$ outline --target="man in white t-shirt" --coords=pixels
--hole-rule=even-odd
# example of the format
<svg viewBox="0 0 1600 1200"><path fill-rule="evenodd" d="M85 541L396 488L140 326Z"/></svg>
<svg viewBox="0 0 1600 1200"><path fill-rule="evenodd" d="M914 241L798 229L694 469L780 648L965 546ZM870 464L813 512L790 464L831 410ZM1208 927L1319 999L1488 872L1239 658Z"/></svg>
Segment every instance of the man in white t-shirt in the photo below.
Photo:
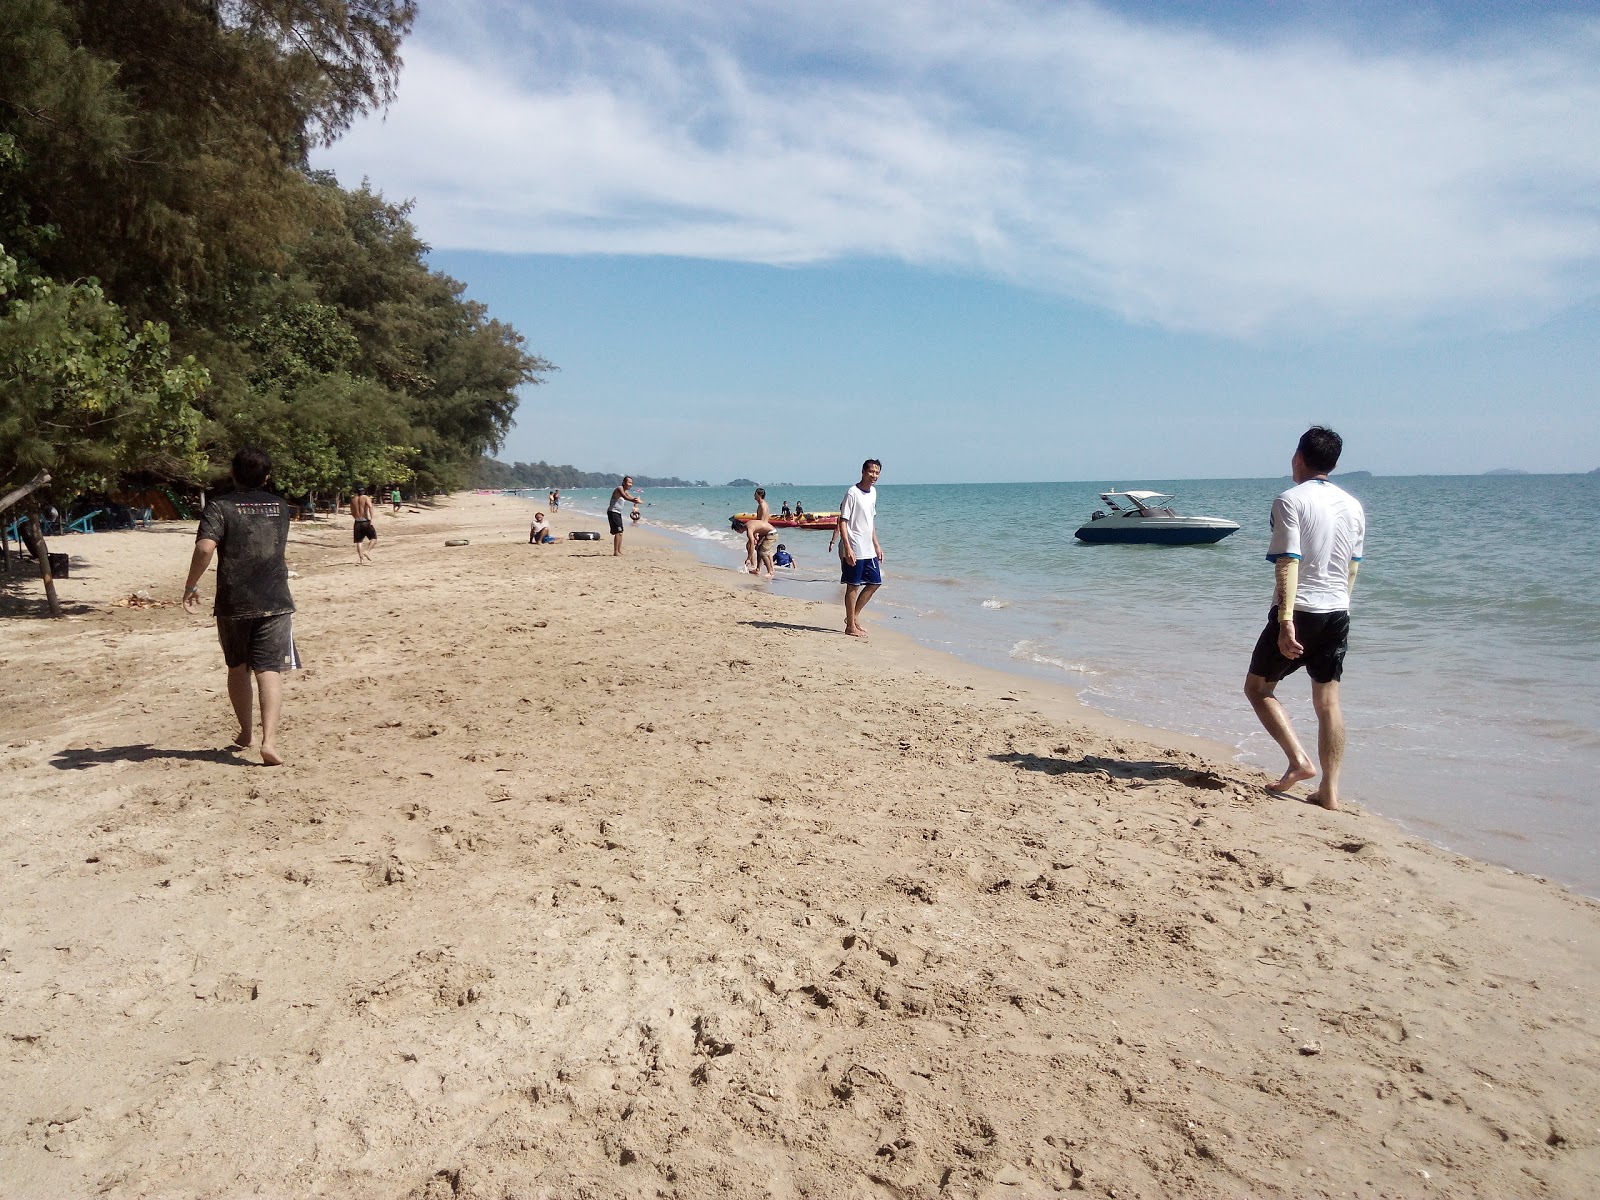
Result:
<svg viewBox="0 0 1600 1200"><path fill-rule="evenodd" d="M1253 652L1244 691L1262 724L1288 757L1288 770L1267 790L1281 792L1318 774L1275 695L1276 683L1304 664L1312 681L1313 706L1319 723L1318 756L1323 779L1310 798L1325 809L1337 809L1339 775L1345 744L1345 730L1339 702L1339 686L1348 642L1350 597L1364 548L1365 518L1361 503L1328 480L1342 452L1342 439L1333 431L1317 425L1303 434L1291 462L1295 485L1274 499L1268 559L1275 565L1275 602Z"/></svg>
<svg viewBox="0 0 1600 1200"><path fill-rule="evenodd" d="M840 515L836 534L840 540L841 580L845 587L845 632L851 636L866 638L866 633L860 622L860 614L880 586L882 554L875 530L876 483L881 473L881 463L874 458L863 462L860 481L848 489L840 505Z"/></svg>

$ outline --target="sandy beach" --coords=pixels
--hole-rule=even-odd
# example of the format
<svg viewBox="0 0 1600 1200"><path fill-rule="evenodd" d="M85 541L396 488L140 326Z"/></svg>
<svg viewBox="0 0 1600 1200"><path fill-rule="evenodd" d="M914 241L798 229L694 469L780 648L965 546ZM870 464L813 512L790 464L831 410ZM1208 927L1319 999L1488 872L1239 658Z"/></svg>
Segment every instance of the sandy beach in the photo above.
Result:
<svg viewBox="0 0 1600 1200"><path fill-rule="evenodd" d="M294 528L289 549L304 670L287 680L280 769L226 749L234 730L212 623L176 607L194 524L58 539L72 560L63 622L17 615L41 590L14 577L0 624L0 793L6 798L0 914L0 1177L6 1197L755 1197L1592 1196L1600 1176L1600 903L1434 848L1360 808L1333 814L1263 793L1265 777L1202 744L1095 717L1063 691L966 666L877 627L866 644L842 636L840 606L779 597L634 529L619 560L606 541L527 546L527 503L467 494L380 520L375 564L357 566L347 518ZM118 607L141 589L165 606ZM604 523L561 514L558 532Z"/></svg>

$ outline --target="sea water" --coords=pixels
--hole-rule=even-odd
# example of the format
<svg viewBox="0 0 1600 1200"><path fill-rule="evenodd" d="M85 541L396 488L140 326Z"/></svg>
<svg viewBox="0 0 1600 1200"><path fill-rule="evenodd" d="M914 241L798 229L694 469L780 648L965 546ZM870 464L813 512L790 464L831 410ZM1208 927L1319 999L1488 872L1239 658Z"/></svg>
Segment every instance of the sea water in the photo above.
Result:
<svg viewBox="0 0 1600 1200"><path fill-rule="evenodd" d="M1335 477L1366 507L1369 533L1353 603L1351 643L1341 694L1349 734L1342 793L1449 849L1600 893L1600 476ZM1241 693L1249 656L1270 604L1274 573L1265 559L1271 499L1292 481L1273 479L879 486L878 531L885 553L885 583L868 612L917 640L976 662L1068 684L1086 702L1110 714L1219 741L1275 776L1284 763ZM1220 544L1188 547L1084 545L1072 533L1099 504L1098 491L1129 486L1171 493L1184 514L1226 517L1242 528ZM675 536L709 562L738 570L745 545L727 518L753 508L750 488L685 488L646 491L645 523ZM780 592L833 601L840 591L826 532L779 531L799 565L773 585ZM767 487L773 509L797 500L808 510L836 510L849 481L827 487ZM1303 671L1278 688L1309 751L1314 754L1316 728ZM564 493L563 528L572 526L572 508L600 514L609 492Z"/></svg>

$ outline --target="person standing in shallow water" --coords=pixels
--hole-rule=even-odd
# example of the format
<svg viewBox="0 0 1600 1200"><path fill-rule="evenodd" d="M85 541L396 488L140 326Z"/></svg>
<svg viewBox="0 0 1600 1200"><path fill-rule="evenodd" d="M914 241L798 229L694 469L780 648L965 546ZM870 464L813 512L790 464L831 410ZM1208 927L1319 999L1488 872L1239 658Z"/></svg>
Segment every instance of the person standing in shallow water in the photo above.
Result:
<svg viewBox="0 0 1600 1200"><path fill-rule="evenodd" d="M1345 746L1345 729L1338 695L1348 640L1350 599L1364 548L1365 518L1361 503L1328 480L1342 453L1342 439L1332 430L1317 425L1303 434L1291 461L1294 485L1273 501L1271 539L1267 558L1275 564L1274 604L1253 652L1244 690L1260 722L1288 758L1288 770L1267 790L1279 793L1318 774L1275 695L1276 683L1304 664L1312 681L1312 700L1318 723L1318 756L1323 779L1309 799L1328 810L1339 808L1338 784Z"/></svg>
<svg viewBox="0 0 1600 1200"><path fill-rule="evenodd" d="M881 463L874 458L863 462L860 481L848 489L841 503L836 533L840 539L841 581L844 585L845 634L865 638L866 632L860 621L860 614L881 584L882 551L875 530L876 483L881 474Z"/></svg>
<svg viewBox="0 0 1600 1200"><path fill-rule="evenodd" d="M203 513L183 595L184 610L192 614L200 609L199 583L214 555L219 555L214 615L228 673L228 691L239 729L232 745L242 750L253 744L254 727L252 673L260 700L262 762L271 767L282 763L276 740L282 701L282 673L301 666L293 640L292 617L295 607L290 593L285 553L289 527L288 505L278 496L264 490L271 473L271 458L257 447L245 446L236 453L231 467L236 491L212 498Z"/></svg>

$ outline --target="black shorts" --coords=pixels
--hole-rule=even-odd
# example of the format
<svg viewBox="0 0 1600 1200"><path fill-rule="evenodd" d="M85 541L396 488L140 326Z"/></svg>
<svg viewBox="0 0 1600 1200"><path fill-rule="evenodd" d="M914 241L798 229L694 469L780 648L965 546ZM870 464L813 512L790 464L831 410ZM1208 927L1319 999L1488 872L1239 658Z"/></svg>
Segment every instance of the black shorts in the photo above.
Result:
<svg viewBox="0 0 1600 1200"><path fill-rule="evenodd" d="M357 520L354 525L353 540L357 544L363 540L377 540L377 535L372 520Z"/></svg>
<svg viewBox="0 0 1600 1200"><path fill-rule="evenodd" d="M247 665L255 672L281 672L299 669L301 665L292 636L292 614L287 613L270 616L250 618L216 618L219 640L229 669Z"/></svg>
<svg viewBox="0 0 1600 1200"><path fill-rule="evenodd" d="M624 527L624 522L620 512L612 511L608 510L607 514L611 533L615 535L623 533Z"/></svg>
<svg viewBox="0 0 1600 1200"><path fill-rule="evenodd" d="M1252 654L1248 672L1274 682L1284 678L1303 665L1313 681L1323 683L1336 682L1341 679L1349 632L1349 611L1320 613L1296 612L1294 618L1295 635L1305 650L1299 659L1287 659L1278 648L1278 606L1273 606Z"/></svg>

